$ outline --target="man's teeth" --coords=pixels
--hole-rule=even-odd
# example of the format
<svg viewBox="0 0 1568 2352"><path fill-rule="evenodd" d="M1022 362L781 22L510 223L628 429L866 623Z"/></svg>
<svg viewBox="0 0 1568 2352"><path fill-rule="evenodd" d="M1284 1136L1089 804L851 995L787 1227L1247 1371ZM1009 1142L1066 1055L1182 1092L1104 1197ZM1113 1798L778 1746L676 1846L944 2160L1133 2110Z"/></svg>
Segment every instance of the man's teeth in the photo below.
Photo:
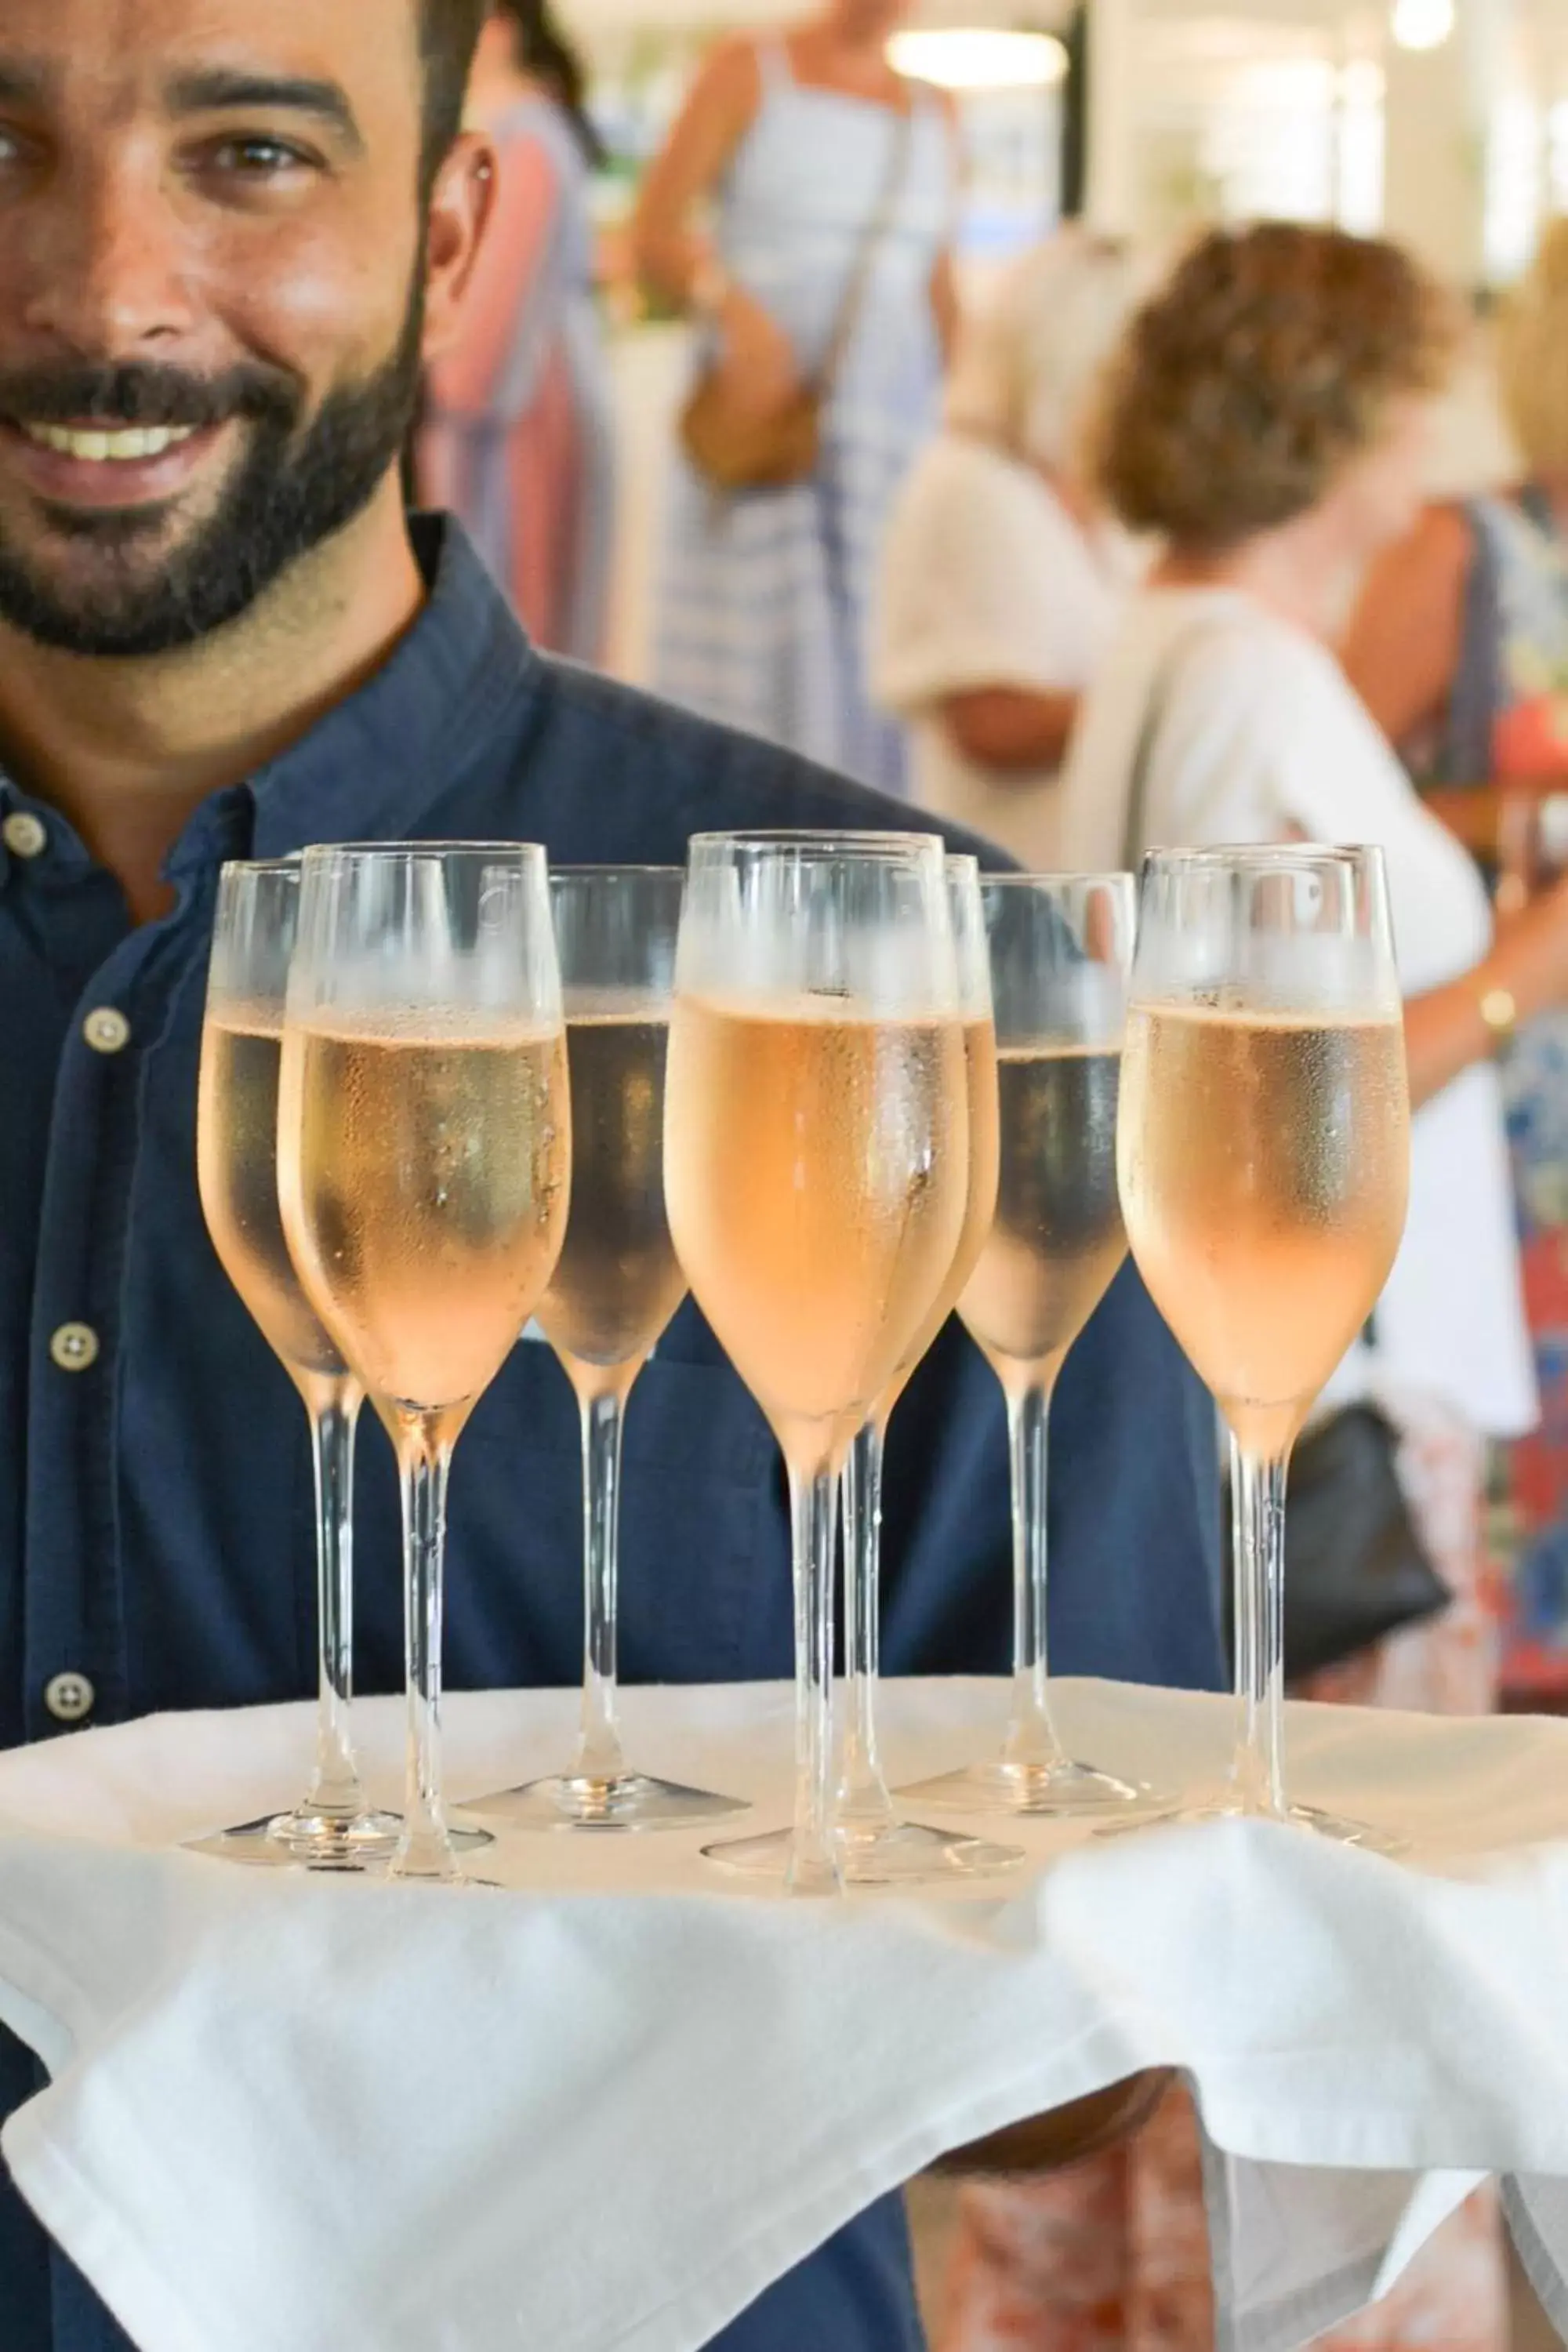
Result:
<svg viewBox="0 0 1568 2352"><path fill-rule="evenodd" d="M64 456L92 462L127 462L155 458L191 436L196 428L190 425L81 430L49 424L26 423L22 428L28 438Z"/></svg>

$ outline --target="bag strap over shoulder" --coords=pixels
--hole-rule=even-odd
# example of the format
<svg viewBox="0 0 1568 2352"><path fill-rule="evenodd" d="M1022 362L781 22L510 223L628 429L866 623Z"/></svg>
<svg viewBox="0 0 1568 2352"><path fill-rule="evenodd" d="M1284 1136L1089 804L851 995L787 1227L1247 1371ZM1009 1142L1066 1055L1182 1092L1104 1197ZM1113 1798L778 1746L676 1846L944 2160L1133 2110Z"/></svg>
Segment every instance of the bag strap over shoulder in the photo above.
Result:
<svg viewBox="0 0 1568 2352"><path fill-rule="evenodd" d="M1131 766L1122 835L1121 869L1136 873L1141 866L1150 780L1158 741L1180 674L1198 644L1217 636L1234 625L1234 614L1205 614L1173 640L1156 667L1148 692Z"/></svg>
<svg viewBox="0 0 1568 2352"><path fill-rule="evenodd" d="M793 88L795 84L795 76L784 34L775 32L765 35L757 40L754 46L760 85L764 98Z"/></svg>
<svg viewBox="0 0 1568 2352"><path fill-rule="evenodd" d="M879 197L863 230L823 357L810 385L818 402L825 402L831 392L858 320L878 253L895 220L906 182L916 119L916 100L911 92L910 103L896 118L887 168Z"/></svg>

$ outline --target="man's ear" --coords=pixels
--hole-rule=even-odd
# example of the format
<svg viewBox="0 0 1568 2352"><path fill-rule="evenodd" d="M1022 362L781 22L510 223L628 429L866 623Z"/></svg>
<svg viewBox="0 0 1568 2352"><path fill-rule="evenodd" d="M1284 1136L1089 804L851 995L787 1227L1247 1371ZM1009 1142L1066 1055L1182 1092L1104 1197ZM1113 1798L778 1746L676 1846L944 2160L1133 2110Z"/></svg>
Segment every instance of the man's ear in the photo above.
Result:
<svg viewBox="0 0 1568 2352"><path fill-rule="evenodd" d="M464 131L437 170L430 199L426 224L425 320L422 350L426 361L438 354L452 339L479 247L493 210L497 164L494 146L482 132Z"/></svg>

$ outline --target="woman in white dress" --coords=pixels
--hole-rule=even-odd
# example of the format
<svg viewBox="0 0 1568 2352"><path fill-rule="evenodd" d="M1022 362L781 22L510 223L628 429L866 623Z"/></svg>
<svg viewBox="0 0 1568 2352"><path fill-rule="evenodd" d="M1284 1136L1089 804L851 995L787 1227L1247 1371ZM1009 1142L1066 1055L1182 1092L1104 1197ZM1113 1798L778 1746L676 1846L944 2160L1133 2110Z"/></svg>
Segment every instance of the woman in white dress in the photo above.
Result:
<svg viewBox="0 0 1568 2352"><path fill-rule="evenodd" d="M885 50L905 0L832 0L825 12L786 33L723 45L704 68L639 199L634 246L643 277L700 325L699 366L713 368L736 410L762 419L783 409L827 359L847 290L864 272L823 415L819 462L810 477L782 487L721 490L675 452L658 592L654 682L665 694L889 791L903 787L902 732L871 706L865 688L866 611L890 499L934 421L942 362L955 314L949 256L957 186L955 126L943 97L895 73Z"/></svg>
<svg viewBox="0 0 1568 2352"><path fill-rule="evenodd" d="M872 696L910 725L912 796L921 806L981 832L1008 848L1029 871L1058 865L1058 772L1085 689L1138 571L1134 544L1110 520L1087 470L1083 426L1096 379L1136 299L1142 274L1121 245L1070 227L1024 257L964 323L944 404L943 429L921 454L897 499L883 548L872 630Z"/></svg>

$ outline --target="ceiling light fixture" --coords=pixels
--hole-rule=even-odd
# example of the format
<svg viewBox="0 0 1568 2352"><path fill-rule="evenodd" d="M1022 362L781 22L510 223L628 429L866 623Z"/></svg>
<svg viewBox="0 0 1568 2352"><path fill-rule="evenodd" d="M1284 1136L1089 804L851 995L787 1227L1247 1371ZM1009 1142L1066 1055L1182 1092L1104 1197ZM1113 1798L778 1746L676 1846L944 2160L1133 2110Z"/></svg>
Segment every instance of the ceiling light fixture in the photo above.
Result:
<svg viewBox="0 0 1568 2352"><path fill-rule="evenodd" d="M1392 37L1397 46L1410 51L1430 51L1442 46L1454 32L1456 22L1455 0L1394 0L1391 24Z"/></svg>
<svg viewBox="0 0 1568 2352"><path fill-rule="evenodd" d="M1062 81L1068 69L1067 51L1060 40L1051 34L983 27L908 28L892 36L888 46L889 59L899 72L951 90L985 90L1051 87Z"/></svg>

